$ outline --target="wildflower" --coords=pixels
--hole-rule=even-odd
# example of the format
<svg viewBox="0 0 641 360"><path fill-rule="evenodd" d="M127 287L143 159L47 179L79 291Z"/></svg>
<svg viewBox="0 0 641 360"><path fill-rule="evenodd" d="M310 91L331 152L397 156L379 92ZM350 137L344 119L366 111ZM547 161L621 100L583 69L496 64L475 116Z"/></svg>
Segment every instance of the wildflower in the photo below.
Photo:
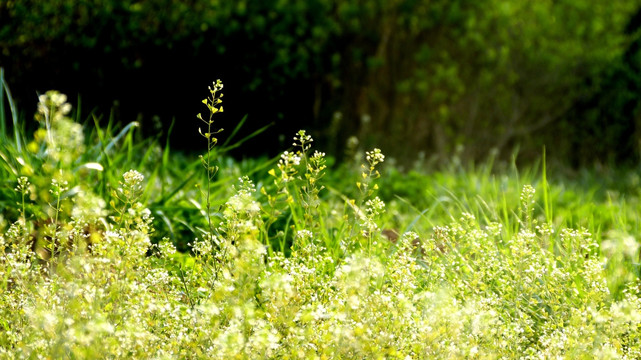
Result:
<svg viewBox="0 0 641 360"><path fill-rule="evenodd" d="M373 199L367 201L366 204L366 210L367 214L373 217L373 216L377 216L385 212L385 204L378 196Z"/></svg>
<svg viewBox="0 0 641 360"><path fill-rule="evenodd" d="M41 121L50 121L54 122L62 118L69 113L71 109L71 105L67 103L67 96L54 90L51 90L38 97L39 102L37 111L36 120Z"/></svg>
<svg viewBox="0 0 641 360"><path fill-rule="evenodd" d="M214 84L214 91L219 91L223 89L223 84L221 80L219 79L218 78ZM212 90L211 86L209 89Z"/></svg>
<svg viewBox="0 0 641 360"><path fill-rule="evenodd" d="M296 234L296 238L302 240L308 240L312 239L313 235L313 234L311 231L307 230L298 230Z"/></svg>
<svg viewBox="0 0 641 360"><path fill-rule="evenodd" d="M125 197L127 201L132 201L136 199L142 190L142 183L145 177L136 170L130 170L123 174L124 182L125 183L121 182L122 187L118 189Z"/></svg>
<svg viewBox="0 0 641 360"><path fill-rule="evenodd" d="M384 162L385 157L382 153L380 149L376 148L371 151L366 152L366 159L370 165L371 167L375 167L378 164Z"/></svg>
<svg viewBox="0 0 641 360"><path fill-rule="evenodd" d="M315 151L311 158L310 158L312 161L317 160L319 160L325 157L327 155L323 152Z"/></svg>
<svg viewBox="0 0 641 360"><path fill-rule="evenodd" d="M534 202L534 197L536 190L530 185L524 185L520 196L520 200L524 207L525 206L529 206L529 204L533 204Z"/></svg>
<svg viewBox="0 0 641 360"><path fill-rule="evenodd" d="M298 153L294 153L286 151L281 155L281 159L279 160L278 167L280 169L282 176L282 182L288 182L293 180L294 176L298 171L293 167L299 165L301 161L301 157Z"/></svg>
<svg viewBox="0 0 641 360"><path fill-rule="evenodd" d="M237 191L237 193L228 200L227 205L229 209L238 214L243 213L250 215L254 215L260 212L260 205L253 199L252 194L256 191L255 186L251 180L246 176L239 179L240 187Z"/></svg>
<svg viewBox="0 0 641 360"><path fill-rule="evenodd" d="M307 134L305 130L299 130L298 133L294 137L294 141L293 146L297 147L296 146L301 148L303 152L306 152L311 146L310 142L314 142L311 136Z"/></svg>
<svg viewBox="0 0 641 360"><path fill-rule="evenodd" d="M96 220L106 215L106 211L105 210L106 204L105 200L88 190L84 190L79 192L74 199L74 205L72 209L72 218L77 219Z"/></svg>
<svg viewBox="0 0 641 360"><path fill-rule="evenodd" d="M177 250L172 242L167 238L163 238L162 241L157 244L157 247L160 253L160 257L166 258L170 257L175 254L176 254Z"/></svg>
<svg viewBox="0 0 641 360"><path fill-rule="evenodd" d="M16 191L21 193L28 194L29 192L29 188L30 184L28 178L24 176L22 176L18 178L18 184L15 189Z"/></svg>
<svg viewBox="0 0 641 360"><path fill-rule="evenodd" d="M50 193L56 197L62 196L61 195L61 194L68 190L68 182L64 180L58 180L54 178L51 181L51 186Z"/></svg>
<svg viewBox="0 0 641 360"><path fill-rule="evenodd" d="M283 151L285 152L281 155L281 159L279 161L279 165L281 165L284 167L288 167L292 165L297 166L300 164L301 158L299 154L286 151Z"/></svg>
<svg viewBox="0 0 641 360"><path fill-rule="evenodd" d="M195 241L192 246L193 251L197 254L202 255L200 256L205 256L212 253L213 249L212 243L208 241Z"/></svg>
<svg viewBox="0 0 641 360"><path fill-rule="evenodd" d="M126 185L133 187L138 185L141 184L144 179L144 176L137 171L135 170L128 170L123 176Z"/></svg>

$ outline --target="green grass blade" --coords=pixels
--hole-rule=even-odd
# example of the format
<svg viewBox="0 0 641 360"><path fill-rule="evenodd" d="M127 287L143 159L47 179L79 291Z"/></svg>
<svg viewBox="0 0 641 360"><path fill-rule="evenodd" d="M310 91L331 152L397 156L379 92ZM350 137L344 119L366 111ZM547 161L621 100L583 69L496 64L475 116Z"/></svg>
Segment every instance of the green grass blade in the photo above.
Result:
<svg viewBox="0 0 641 360"><path fill-rule="evenodd" d="M6 95L7 100L9 104L10 111L12 119L16 147L19 153L22 153L22 143L20 135L20 130L18 126L18 113L9 88L3 76L1 80L3 88L3 91Z"/></svg>
<svg viewBox="0 0 641 360"><path fill-rule="evenodd" d="M177 194L188 184L190 183L197 174L197 172L192 171L191 174L169 192L156 202L156 205L164 205Z"/></svg>
<svg viewBox="0 0 641 360"><path fill-rule="evenodd" d="M273 121L272 123L268 124L257 130L253 132L249 135L243 138L237 142L232 145L226 147L222 147L217 151L220 153L224 153L228 151L239 147L247 141L253 138L266 130L270 127L274 125Z"/></svg>
<svg viewBox="0 0 641 360"><path fill-rule="evenodd" d="M0 67L0 136L3 140L6 139L6 125L5 121L6 121L5 115L4 104L4 68Z"/></svg>
<svg viewBox="0 0 641 360"><path fill-rule="evenodd" d="M103 153L106 153L113 149L114 147L121 139L129 134L131 130L140 126L140 125L137 121L133 121L128 124L113 138L111 140L103 149ZM99 162L102 158L102 154L98 157Z"/></svg>
<svg viewBox="0 0 641 360"><path fill-rule="evenodd" d="M230 142L235 136L244 124L246 121L248 117L248 115L245 115L239 122L236 126L232 132L229 136L221 146L223 148L227 147L227 146Z"/></svg>
<svg viewBox="0 0 641 360"><path fill-rule="evenodd" d="M553 217L552 210L550 203L549 194L549 187L547 177L547 172L546 167L547 169L546 158L546 150L544 146L542 157L542 181L543 193L544 209L547 223L551 223L553 221Z"/></svg>

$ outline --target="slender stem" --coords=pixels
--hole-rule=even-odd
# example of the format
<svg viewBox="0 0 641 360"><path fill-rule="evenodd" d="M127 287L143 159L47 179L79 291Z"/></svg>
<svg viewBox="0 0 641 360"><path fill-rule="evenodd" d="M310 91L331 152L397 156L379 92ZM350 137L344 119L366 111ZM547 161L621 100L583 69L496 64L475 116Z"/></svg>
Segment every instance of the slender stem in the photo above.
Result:
<svg viewBox="0 0 641 360"><path fill-rule="evenodd" d="M55 250L56 244L58 240L57 235L59 234L57 233L58 227L58 218L60 210L60 191L58 191L56 202L56 212L55 214L53 231L54 231L52 238L51 251L51 257L53 261L53 259L55 254Z"/></svg>
<svg viewBox="0 0 641 360"><path fill-rule="evenodd" d="M23 188L22 193L22 223L24 234L24 242L27 242L28 238L28 232L27 227L26 216L25 197L26 193Z"/></svg>
<svg viewBox="0 0 641 360"><path fill-rule="evenodd" d="M211 182L212 178L211 157L212 142L211 137L211 127L213 114L210 113L210 120L208 123L208 134L210 134L206 141L208 142L207 149L207 192L206 203L208 224L210 232L210 237L213 232L213 227L211 219Z"/></svg>

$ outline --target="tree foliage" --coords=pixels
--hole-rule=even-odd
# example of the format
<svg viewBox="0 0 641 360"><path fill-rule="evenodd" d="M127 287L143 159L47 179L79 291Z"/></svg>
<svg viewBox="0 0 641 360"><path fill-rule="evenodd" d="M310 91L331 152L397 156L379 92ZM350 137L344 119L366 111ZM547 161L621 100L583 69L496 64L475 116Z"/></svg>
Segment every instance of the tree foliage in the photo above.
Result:
<svg viewBox="0 0 641 360"><path fill-rule="evenodd" d="M313 125L332 149L341 150L348 136L358 136L362 144L380 144L388 154L409 160L420 152L443 159L462 146L465 159L484 158L492 148L506 154L519 144L524 155L539 154L543 145L556 150L550 155L570 159L575 165L607 160L627 161L639 158L636 139L641 81L639 74L640 1L605 1L567 0L554 1L480 0L274 0L259 1L97 0L92 2L69 0L0 1L0 63L7 68L8 78L28 95L65 77L84 94L101 89L109 97L138 98L132 110L189 120L182 97L195 98L191 92L221 75L241 86L230 91L241 93L241 111L248 111L256 123L276 120L282 133ZM141 98L148 88L173 89Z"/></svg>

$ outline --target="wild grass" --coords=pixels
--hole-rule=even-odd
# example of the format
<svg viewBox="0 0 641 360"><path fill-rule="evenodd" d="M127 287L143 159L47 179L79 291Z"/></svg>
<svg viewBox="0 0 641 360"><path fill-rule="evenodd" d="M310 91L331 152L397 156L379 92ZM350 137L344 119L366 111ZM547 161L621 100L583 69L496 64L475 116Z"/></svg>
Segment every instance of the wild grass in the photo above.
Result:
<svg viewBox="0 0 641 360"><path fill-rule="evenodd" d="M49 92L40 97L36 132L29 132L23 124L26 115L0 107L0 209L0 358L237 358L245 359L401 358L637 358L641 357L638 242L639 176L635 170L593 170L564 175L550 171L543 157L539 165L518 169L514 162L464 166L454 156L448 169L418 165L404 172L397 171L379 149L357 149L346 162L336 165L314 146L313 137L303 130L293 135L293 145L275 159L230 160L224 153L234 141L226 140L220 150L213 139L219 96L204 102L211 116L205 117L207 146L203 157L171 152L170 144L140 137L138 123L119 126L92 115L83 125L71 119L71 109L64 94ZM3 102L12 103L5 83L0 82Z"/></svg>

